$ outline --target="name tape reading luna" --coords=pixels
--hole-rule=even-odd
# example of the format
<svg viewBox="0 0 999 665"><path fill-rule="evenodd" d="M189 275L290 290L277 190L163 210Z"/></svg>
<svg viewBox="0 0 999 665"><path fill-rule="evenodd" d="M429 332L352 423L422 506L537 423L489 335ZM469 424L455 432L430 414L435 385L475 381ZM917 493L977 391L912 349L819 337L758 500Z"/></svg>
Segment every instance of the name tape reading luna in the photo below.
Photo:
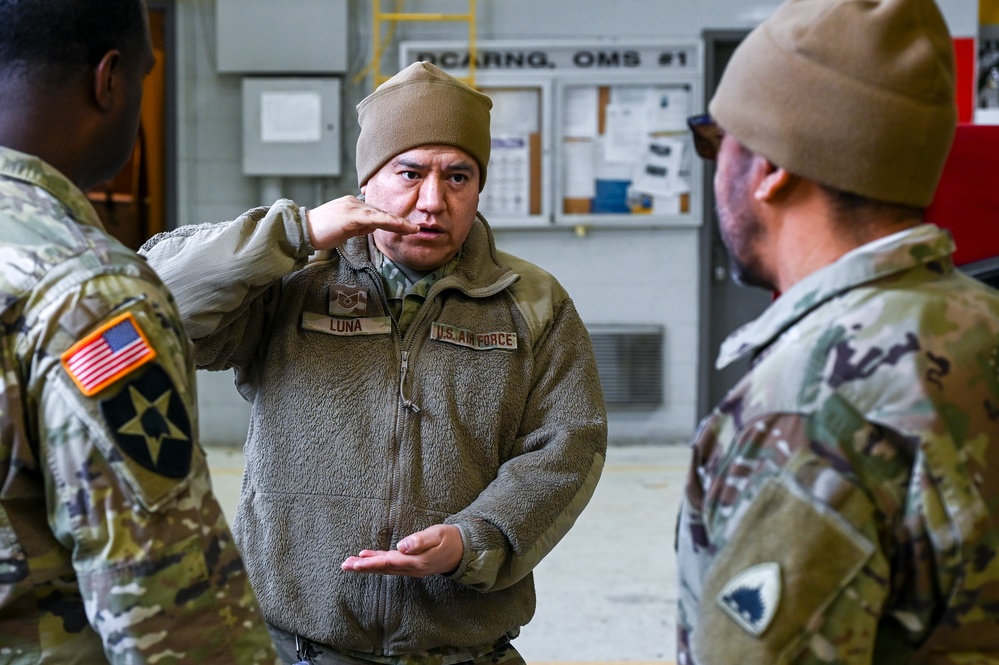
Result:
<svg viewBox="0 0 999 665"><path fill-rule="evenodd" d="M304 312L302 319L302 328L333 335L349 336L356 335L373 335L390 334L392 330L392 323L390 317L364 318L355 318L349 319L337 318Z"/></svg>
<svg viewBox="0 0 999 665"><path fill-rule="evenodd" d="M478 333L438 322L433 322L431 330L431 339L477 350L490 350L494 349L513 350L517 348L517 334L513 332L494 332Z"/></svg>

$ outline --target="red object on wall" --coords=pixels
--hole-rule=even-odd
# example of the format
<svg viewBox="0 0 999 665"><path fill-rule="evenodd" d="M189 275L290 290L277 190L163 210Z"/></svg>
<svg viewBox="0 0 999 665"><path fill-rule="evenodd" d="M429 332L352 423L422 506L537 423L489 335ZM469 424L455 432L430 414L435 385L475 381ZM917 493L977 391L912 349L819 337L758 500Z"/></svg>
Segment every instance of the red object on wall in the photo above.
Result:
<svg viewBox="0 0 999 665"><path fill-rule="evenodd" d="M961 265L999 256L999 125L984 125L962 124L957 127L955 139L933 202L926 212L926 220L951 231L956 243L955 264Z"/></svg>
<svg viewBox="0 0 999 665"><path fill-rule="evenodd" d="M955 53L956 75L955 83L956 91L956 99L958 111L958 123L971 123L974 119L975 99L976 95L975 64L977 56L975 39L971 37L953 38Z"/></svg>

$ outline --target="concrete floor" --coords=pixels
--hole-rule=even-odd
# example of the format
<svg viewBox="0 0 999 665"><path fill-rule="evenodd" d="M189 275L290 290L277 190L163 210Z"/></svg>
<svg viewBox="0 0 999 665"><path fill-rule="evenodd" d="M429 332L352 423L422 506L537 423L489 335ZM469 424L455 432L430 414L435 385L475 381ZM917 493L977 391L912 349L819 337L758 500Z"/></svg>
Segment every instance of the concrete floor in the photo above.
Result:
<svg viewBox="0 0 999 665"><path fill-rule="evenodd" d="M675 661L675 559L673 550L675 519L684 483L688 454L687 446L615 446L608 450L607 465L591 502L571 531L535 571L538 599L536 616L514 643L529 665L580 663L666 664ZM242 453L236 448L208 448L215 490L228 517L235 514L243 465Z"/></svg>

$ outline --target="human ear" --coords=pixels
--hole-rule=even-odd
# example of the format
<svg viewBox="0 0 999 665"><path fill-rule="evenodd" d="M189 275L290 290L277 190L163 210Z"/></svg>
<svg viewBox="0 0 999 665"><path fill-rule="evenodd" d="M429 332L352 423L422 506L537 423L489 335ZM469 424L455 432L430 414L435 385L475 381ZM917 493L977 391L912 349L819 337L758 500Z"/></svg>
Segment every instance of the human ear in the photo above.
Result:
<svg viewBox="0 0 999 665"><path fill-rule="evenodd" d="M760 201L771 202L786 191L793 177L787 170L761 158L758 167L761 176L754 193L755 198Z"/></svg>
<svg viewBox="0 0 999 665"><path fill-rule="evenodd" d="M95 102L101 111L107 111L111 108L121 70L121 53L115 49L107 52L93 69L93 90Z"/></svg>

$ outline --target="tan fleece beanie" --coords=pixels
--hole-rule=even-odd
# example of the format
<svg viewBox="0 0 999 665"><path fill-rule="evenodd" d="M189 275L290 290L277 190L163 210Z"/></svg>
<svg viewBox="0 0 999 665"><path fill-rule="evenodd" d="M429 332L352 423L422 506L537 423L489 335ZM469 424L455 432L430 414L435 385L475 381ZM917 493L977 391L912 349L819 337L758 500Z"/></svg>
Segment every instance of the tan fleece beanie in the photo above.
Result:
<svg viewBox="0 0 999 665"><path fill-rule="evenodd" d="M786 0L771 17L752 31L734 53L708 109L720 125L748 148L793 173L834 188L886 202L925 207L932 201L956 128L953 45L944 20L933 0Z"/></svg>
<svg viewBox="0 0 999 665"><path fill-rule="evenodd" d="M422 145L441 144L458 147L469 153L478 163L481 173L479 187L484 187L491 146L490 131L491 99L429 63L417 61L386 81L357 105L358 121L361 129L356 146L356 164L359 186L364 185L369 178L394 156Z"/></svg>

